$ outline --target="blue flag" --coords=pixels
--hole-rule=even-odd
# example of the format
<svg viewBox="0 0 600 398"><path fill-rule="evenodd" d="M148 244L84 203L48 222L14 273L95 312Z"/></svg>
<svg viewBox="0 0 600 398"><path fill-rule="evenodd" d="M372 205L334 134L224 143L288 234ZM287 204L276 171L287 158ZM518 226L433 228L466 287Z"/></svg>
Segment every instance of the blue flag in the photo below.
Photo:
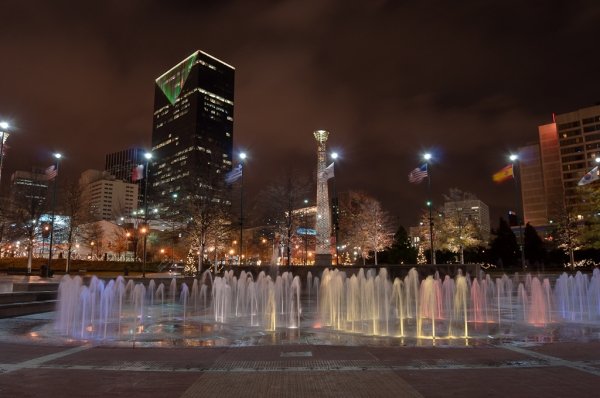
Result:
<svg viewBox="0 0 600 398"><path fill-rule="evenodd" d="M225 175L225 181L228 185L233 183L242 177L242 164L240 164Z"/></svg>

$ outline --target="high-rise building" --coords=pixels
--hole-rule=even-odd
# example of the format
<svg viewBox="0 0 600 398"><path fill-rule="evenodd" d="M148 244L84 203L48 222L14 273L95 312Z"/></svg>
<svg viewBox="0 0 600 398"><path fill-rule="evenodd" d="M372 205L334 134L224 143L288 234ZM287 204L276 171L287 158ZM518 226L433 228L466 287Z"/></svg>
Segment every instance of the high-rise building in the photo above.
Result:
<svg viewBox="0 0 600 398"><path fill-rule="evenodd" d="M143 155L147 152L142 148L129 148L124 150L112 153L106 155L105 166L105 171L119 180L129 183L135 183L138 187L138 207L143 207L143 197L144 191L142 183L143 183L143 179L139 179L134 182L132 177L134 168L139 165L143 165L146 161Z"/></svg>
<svg viewBox="0 0 600 398"><path fill-rule="evenodd" d="M80 175L79 183L82 189L82 195L86 204L89 205L91 215L100 220L114 220L118 217L123 216L130 216L133 211L137 209L138 197L138 188L137 184L129 183L117 179L113 176L105 172L97 170L86 170Z"/></svg>
<svg viewBox="0 0 600 398"><path fill-rule="evenodd" d="M548 215L547 196L545 190L540 151L540 144L534 144L519 148L519 175L521 182L521 191L523 206L523 217L525 223L530 223L534 226L546 225L548 222Z"/></svg>
<svg viewBox="0 0 600 398"><path fill-rule="evenodd" d="M15 171L11 177L11 196L14 201L18 201L24 203L30 203L31 199L41 204L47 199L49 181L48 177L45 173L44 169L33 168L32 171Z"/></svg>
<svg viewBox="0 0 600 398"><path fill-rule="evenodd" d="M173 194L183 191L190 187L211 187L216 178L221 178L232 166L234 101L234 78L235 68L202 51L196 51L156 79L152 141L152 162L149 171L149 200L153 202L153 206L168 206Z"/></svg>
<svg viewBox="0 0 600 398"><path fill-rule="evenodd" d="M564 189L564 199L568 208L572 208L579 203L579 195L577 189L577 183L588 171L596 165L595 158L600 156L600 104L567 113L559 114L555 117L560 150L560 158L562 166L562 181Z"/></svg>
<svg viewBox="0 0 600 398"><path fill-rule="evenodd" d="M124 150L112 153L106 155L105 162L105 171L116 178L116 179L131 183L133 182L132 177L134 167L145 163L144 153L147 151L142 148L129 148Z"/></svg>
<svg viewBox="0 0 600 398"><path fill-rule="evenodd" d="M538 126L539 140L539 145L537 149L532 146L521 148L521 187L525 222L530 222L536 226L544 225L561 220L566 210L570 210L579 205L581 201L577 187L579 180L592 168L596 165L595 158L600 156L600 104L571 112L554 115L554 123Z"/></svg>

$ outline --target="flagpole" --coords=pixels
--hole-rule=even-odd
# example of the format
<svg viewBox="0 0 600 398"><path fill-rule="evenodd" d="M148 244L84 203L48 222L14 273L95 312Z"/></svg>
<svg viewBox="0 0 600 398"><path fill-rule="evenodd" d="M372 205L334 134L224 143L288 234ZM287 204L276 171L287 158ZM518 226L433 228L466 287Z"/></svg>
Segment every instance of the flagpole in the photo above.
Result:
<svg viewBox="0 0 600 398"><path fill-rule="evenodd" d="M58 173L59 163L62 156L59 152L53 155L56 159L55 164L55 172L53 188L53 193L51 209L51 223L49 247L49 252L48 263L46 268L42 276L45 277L49 277L50 273L52 257L53 235L54 230L55 226L55 211L56 193Z"/></svg>
<svg viewBox="0 0 600 398"><path fill-rule="evenodd" d="M512 163L513 173L513 177L515 189L515 200L516 210L515 214L516 218L519 228L520 241L521 261L522 270L526 270L525 259L524 240L524 236L522 226L521 218L519 217L522 210L521 207L521 202L519 198L519 183L517 175L515 171L515 165L519 160L518 155L512 153L509 157Z"/></svg>
<svg viewBox="0 0 600 398"><path fill-rule="evenodd" d="M431 259L430 257L431 264L436 264L434 243L433 236L433 220L432 215L431 182L431 178L430 161L432 157L431 153L426 153L422 156L426 162L428 183L428 193L429 199L427 203L429 210L429 224L430 246L430 253Z"/></svg>
<svg viewBox="0 0 600 398"><path fill-rule="evenodd" d="M239 153L240 162L239 166L241 171L240 182L240 230L239 253L239 265L242 266L243 242L243 180L244 174L243 170L244 162L247 156L245 152Z"/></svg>
<svg viewBox="0 0 600 398"><path fill-rule="evenodd" d="M142 278L145 278L145 274L147 258L147 235L149 234L148 219L148 205L147 196L148 180L148 176L149 162L152 157L152 153L148 152L144 154L146 161L145 167L144 188L144 227L143 250Z"/></svg>

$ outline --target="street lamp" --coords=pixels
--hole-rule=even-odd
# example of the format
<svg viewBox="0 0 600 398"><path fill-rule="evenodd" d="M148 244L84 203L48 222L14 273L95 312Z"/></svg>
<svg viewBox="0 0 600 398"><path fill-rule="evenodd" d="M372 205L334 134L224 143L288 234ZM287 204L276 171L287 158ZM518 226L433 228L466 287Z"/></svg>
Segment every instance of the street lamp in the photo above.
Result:
<svg viewBox="0 0 600 398"><path fill-rule="evenodd" d="M519 216L522 210L521 202L519 196L519 182L517 178L517 174L515 172L515 164L519 165L518 164L519 160L519 156L516 154L510 154L509 159L512 164L512 170L515 189L515 201L516 207L515 211L516 221L518 225L519 229L520 240L521 262L522 268L525 269L525 263L524 240L524 236L522 228L522 224L521 220Z"/></svg>
<svg viewBox="0 0 600 398"><path fill-rule="evenodd" d="M429 226L430 244L430 248L431 264L436 264L435 251L434 247L433 234L433 220L432 216L431 183L431 170L430 165L433 158L432 153L426 153L422 156L425 161L427 166L428 193L429 199L427 202L429 213Z"/></svg>
<svg viewBox="0 0 600 398"><path fill-rule="evenodd" d="M172 213L173 220L172 221L172 232L171 261L173 263L175 262L174 253L176 236L175 233L175 218L174 220L176 210L175 209L175 204L177 197L178 199L178 195L177 193L173 193L172 195L174 206Z"/></svg>
<svg viewBox="0 0 600 398"><path fill-rule="evenodd" d="M144 225L145 225L142 229L144 238L143 239L143 256L142 273L142 277L145 278L145 272L147 257L147 237L146 228L148 220L148 203L147 199L148 179L149 160L152 159L152 155L149 151L144 154L144 158L146 159L144 179Z"/></svg>
<svg viewBox="0 0 600 398"><path fill-rule="evenodd" d="M4 144L7 139L8 139L9 133L5 131L8 130L10 126L8 125L10 124L5 121L1 121L3 122L0 122L0 131L1 135L0 140L0 188L1 186L1 176L4 157Z"/></svg>
<svg viewBox="0 0 600 398"><path fill-rule="evenodd" d="M50 180L54 179L53 190L53 194L51 208L51 223L49 247L49 254L47 267L45 276L48 277L51 266L52 256L53 236L55 228L55 208L57 185L57 178L60 160L62 158L62 154L56 152L53 156L55 159L54 169L50 175ZM68 261L67 263L65 272L68 273Z"/></svg>
<svg viewBox="0 0 600 398"><path fill-rule="evenodd" d="M333 224L335 235L335 244L336 262L336 266L339 266L339 248L338 250L339 242L339 203L337 194L336 183L335 162L339 156L337 152L331 153L331 157L333 161L333 196L332 200L333 214Z"/></svg>
<svg viewBox="0 0 600 398"><path fill-rule="evenodd" d="M240 179L240 231L239 254L239 265L243 264L242 263L243 245L243 186L244 166L247 155L244 151L239 154L241 174Z"/></svg>

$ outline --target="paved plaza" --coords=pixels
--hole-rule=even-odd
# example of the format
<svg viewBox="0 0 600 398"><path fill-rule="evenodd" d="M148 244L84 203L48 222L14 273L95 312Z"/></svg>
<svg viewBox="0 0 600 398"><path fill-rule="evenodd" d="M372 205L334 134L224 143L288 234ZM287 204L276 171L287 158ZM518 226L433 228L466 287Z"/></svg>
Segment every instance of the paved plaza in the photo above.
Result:
<svg viewBox="0 0 600 398"><path fill-rule="evenodd" d="M420 346L352 346L287 344L239 347L156 347L95 345L70 342L59 344L45 344L20 340L12 342L4 338L0 343L0 397L231 397L543 397L598 397L600 393L600 342L504 343L479 342L474 345L438 345L430 341ZM3 326L11 324L5 320Z"/></svg>

